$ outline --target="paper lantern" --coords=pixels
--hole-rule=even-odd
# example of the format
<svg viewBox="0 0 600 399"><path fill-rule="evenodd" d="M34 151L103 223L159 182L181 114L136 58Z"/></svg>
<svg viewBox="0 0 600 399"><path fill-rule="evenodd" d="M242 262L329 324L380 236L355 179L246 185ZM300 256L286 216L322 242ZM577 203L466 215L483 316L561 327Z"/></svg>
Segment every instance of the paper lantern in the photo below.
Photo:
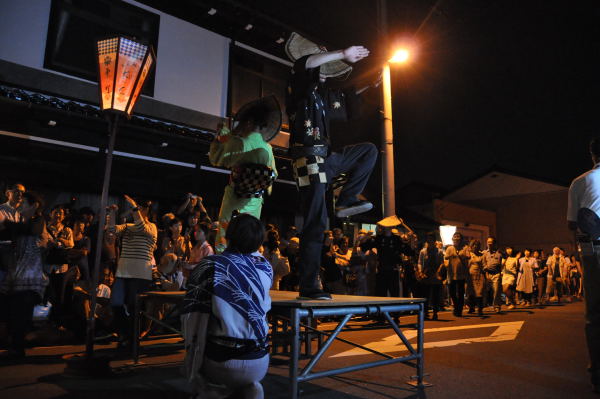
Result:
<svg viewBox="0 0 600 399"><path fill-rule="evenodd" d="M151 68L154 64L156 57L152 46L146 45L125 37L119 36L98 41L97 46L99 73L100 104L101 110L109 110L124 113L130 116Z"/></svg>

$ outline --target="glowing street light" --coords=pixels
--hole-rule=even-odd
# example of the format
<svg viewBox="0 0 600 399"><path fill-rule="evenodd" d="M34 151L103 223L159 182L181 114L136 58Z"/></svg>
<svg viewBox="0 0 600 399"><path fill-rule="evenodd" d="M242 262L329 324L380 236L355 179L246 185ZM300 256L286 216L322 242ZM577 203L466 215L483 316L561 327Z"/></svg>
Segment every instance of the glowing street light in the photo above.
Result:
<svg viewBox="0 0 600 399"><path fill-rule="evenodd" d="M383 211L384 217L392 216L396 214L395 203L394 163L393 134L392 105L391 87L390 64L405 64L409 59L409 52L405 49L399 49L393 55L383 66L382 76L383 100L383 120L384 118L382 137L382 193Z"/></svg>
<svg viewBox="0 0 600 399"><path fill-rule="evenodd" d="M403 63L407 62L410 56L409 50L405 49L399 49L393 54L392 58L389 59L388 62L393 63Z"/></svg>
<svg viewBox="0 0 600 399"><path fill-rule="evenodd" d="M452 245L453 243L452 238L455 233L456 233L457 229L457 227L453 225L441 225L439 228L441 238L444 246ZM456 249L459 250L459 248Z"/></svg>

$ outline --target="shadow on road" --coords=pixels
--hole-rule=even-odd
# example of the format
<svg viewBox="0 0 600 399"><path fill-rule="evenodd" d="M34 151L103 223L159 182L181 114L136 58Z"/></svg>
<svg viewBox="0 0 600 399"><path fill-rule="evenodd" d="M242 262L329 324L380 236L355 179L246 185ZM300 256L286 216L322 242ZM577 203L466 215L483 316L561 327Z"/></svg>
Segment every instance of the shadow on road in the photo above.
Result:
<svg viewBox="0 0 600 399"><path fill-rule="evenodd" d="M396 386L369 381L343 376L334 376L320 381L334 380L337 386L337 390L333 390L329 387L308 383L301 383L300 387L301 399L361 399L369 397L386 398L425 399L426 395L425 391L412 388L407 385ZM269 374L263 382L265 393L265 398L282 399L288 399L289 380L286 377ZM359 394L351 394L343 392L344 388L339 386L340 382Z"/></svg>

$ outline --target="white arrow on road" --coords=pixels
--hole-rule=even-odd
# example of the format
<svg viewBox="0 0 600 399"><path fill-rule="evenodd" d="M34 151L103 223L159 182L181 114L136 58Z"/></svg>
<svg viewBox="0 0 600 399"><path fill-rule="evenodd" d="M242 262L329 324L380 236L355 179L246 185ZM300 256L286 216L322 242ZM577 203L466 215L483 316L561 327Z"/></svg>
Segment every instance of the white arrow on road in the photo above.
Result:
<svg viewBox="0 0 600 399"><path fill-rule="evenodd" d="M452 327L432 328L423 330L425 334L430 333L484 328L497 327L491 335L480 337L474 337L432 342L425 342L424 349L430 348L454 346L461 344L488 342L495 342L515 340L525 321L515 321L513 322L506 322L458 326ZM383 353L406 351L408 350L400 340L396 333L377 341L363 345ZM371 354L359 348L355 348L332 356L333 357L338 357L364 355ZM410 330L403 333L409 341L417 336L417 330Z"/></svg>

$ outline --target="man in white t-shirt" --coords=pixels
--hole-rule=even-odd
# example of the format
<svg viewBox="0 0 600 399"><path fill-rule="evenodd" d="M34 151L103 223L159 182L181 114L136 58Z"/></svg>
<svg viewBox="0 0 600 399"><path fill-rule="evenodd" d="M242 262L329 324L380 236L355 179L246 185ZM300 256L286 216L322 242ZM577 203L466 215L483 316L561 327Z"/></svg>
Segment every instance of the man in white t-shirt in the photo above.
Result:
<svg viewBox="0 0 600 399"><path fill-rule="evenodd" d="M569 227L576 235L583 271L584 298L586 306L585 315L586 322L585 329L587 343L590 359L590 365L589 369L594 392L600 393L600 219L597 215L600 215L600 137L592 140L590 144L590 151L595 167L573 180L569 189L567 219Z"/></svg>

